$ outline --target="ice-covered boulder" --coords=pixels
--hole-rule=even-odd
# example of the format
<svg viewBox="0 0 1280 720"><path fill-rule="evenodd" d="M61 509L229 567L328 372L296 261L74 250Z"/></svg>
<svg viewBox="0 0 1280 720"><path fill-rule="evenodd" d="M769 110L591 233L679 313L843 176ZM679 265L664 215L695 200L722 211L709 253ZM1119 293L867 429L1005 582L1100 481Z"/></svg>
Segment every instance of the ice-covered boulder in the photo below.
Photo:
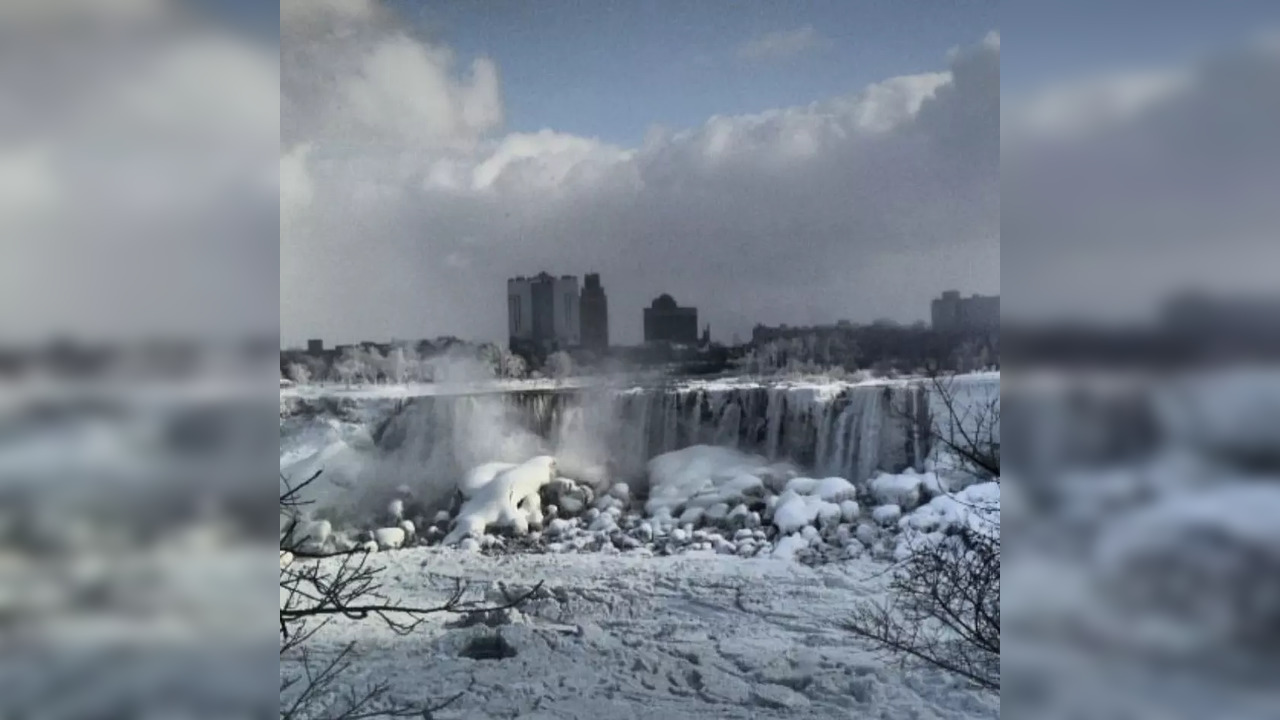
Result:
<svg viewBox="0 0 1280 720"><path fill-rule="evenodd" d="M381 528L374 531L373 538L379 549L386 550L400 548L405 544L406 538L405 530L399 527Z"/></svg>
<svg viewBox="0 0 1280 720"><path fill-rule="evenodd" d="M397 525L405 534L406 542L409 543L413 542L417 536L415 524L409 520L403 520Z"/></svg>
<svg viewBox="0 0 1280 720"><path fill-rule="evenodd" d="M324 552L330 547L333 534L332 524L327 520L315 520L299 516L282 516L282 527L281 538L283 542L293 549L314 553Z"/></svg>
<svg viewBox="0 0 1280 720"><path fill-rule="evenodd" d="M849 481L840 477L829 477L821 480L817 483L812 493L826 502L841 503L854 500L857 494L857 488Z"/></svg>
<svg viewBox="0 0 1280 720"><path fill-rule="evenodd" d="M509 528L517 535L527 534L536 507L536 520L541 521L541 505L540 490L551 482L556 474L556 462L551 456L538 456L517 466L500 471L488 482L478 486L460 509L453 528L443 541L447 545L455 544L468 537L478 537L491 527Z"/></svg>
<svg viewBox="0 0 1280 720"><path fill-rule="evenodd" d="M778 498L778 502L773 514L773 523L783 535L800 531L805 527L815 525L821 519L825 522L838 521L842 513L839 505L825 501L815 496L798 494L790 489Z"/></svg>
<svg viewBox="0 0 1280 720"><path fill-rule="evenodd" d="M758 456L750 455L731 448L699 445L660 455L648 462L650 493L645 508L648 514L655 516L664 511L672 515L690 508L706 509L722 503L731 508L737 504L760 499L767 494L766 480L770 478L787 477L787 472Z"/></svg>
<svg viewBox="0 0 1280 720"><path fill-rule="evenodd" d="M594 492L590 486L565 477L556 477L541 490L542 499L545 505L557 507L557 515L568 517L576 516L582 513L596 501Z"/></svg>
<svg viewBox="0 0 1280 720"><path fill-rule="evenodd" d="M517 466L515 463L503 462L490 462L478 466L467 472L459 482L457 488L462 495L464 499L469 499L478 491L492 481L500 474Z"/></svg>
<svg viewBox="0 0 1280 720"><path fill-rule="evenodd" d="M922 499L922 476L911 472L900 474L882 474L872 479L870 486L871 494L877 505L885 506L894 505L905 511L909 511L919 506Z"/></svg>
<svg viewBox="0 0 1280 720"><path fill-rule="evenodd" d="M872 511L872 519L876 522L883 526L889 526L897 523L902 516L902 509L897 505L893 504L877 506Z"/></svg>

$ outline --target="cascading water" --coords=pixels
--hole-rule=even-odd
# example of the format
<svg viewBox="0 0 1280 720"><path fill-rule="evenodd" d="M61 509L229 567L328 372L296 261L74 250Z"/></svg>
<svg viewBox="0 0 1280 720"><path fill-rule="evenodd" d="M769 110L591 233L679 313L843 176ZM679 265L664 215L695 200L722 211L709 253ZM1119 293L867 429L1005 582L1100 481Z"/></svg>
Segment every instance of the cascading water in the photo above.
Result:
<svg viewBox="0 0 1280 720"><path fill-rule="evenodd" d="M927 448L921 447L929 412L922 385L888 384L809 386L774 386L715 384L619 389L550 389L472 395L416 397L398 403L373 433L376 444L391 457L399 470L413 475L436 474L453 477L472 465L495 460L517 461L540 452L554 453L566 467L582 472L607 466L611 475L630 477L642 476L646 462L654 456L698 444L726 446L790 462L813 472L861 482L880 470L894 473L919 464Z"/></svg>

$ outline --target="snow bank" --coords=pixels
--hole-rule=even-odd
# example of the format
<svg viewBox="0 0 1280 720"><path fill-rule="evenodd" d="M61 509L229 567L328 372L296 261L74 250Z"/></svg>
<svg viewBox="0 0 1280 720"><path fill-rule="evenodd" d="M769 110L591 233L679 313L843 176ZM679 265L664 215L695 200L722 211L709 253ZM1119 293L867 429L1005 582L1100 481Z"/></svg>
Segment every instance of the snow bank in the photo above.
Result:
<svg viewBox="0 0 1280 720"><path fill-rule="evenodd" d="M359 642L359 671L345 675L334 692L359 691L372 680L387 682L392 696L406 703L430 706L466 687L466 694L434 716L442 720L494 717L546 720L706 718L777 720L781 718L947 718L957 720L999 720L1000 697L973 690L930 668L893 666L858 642L814 642L814 638L844 638L841 625L863 602L880 600L884 584L879 567L867 561L814 568L771 558L748 559L705 553L677 556L533 554L494 558L446 549L421 548L385 556L387 594L394 600L432 606L447 600L453 584L440 578L466 578L488 603L501 603L543 581L543 587L517 610L488 614L480 623L444 618L405 636L363 622L339 617L316 634L311 646L316 656L329 657L353 641ZM515 654L500 660L476 660L467 648L499 637ZM302 673L300 657L281 657L281 676ZM431 658L431 672L423 672L418 658Z"/></svg>

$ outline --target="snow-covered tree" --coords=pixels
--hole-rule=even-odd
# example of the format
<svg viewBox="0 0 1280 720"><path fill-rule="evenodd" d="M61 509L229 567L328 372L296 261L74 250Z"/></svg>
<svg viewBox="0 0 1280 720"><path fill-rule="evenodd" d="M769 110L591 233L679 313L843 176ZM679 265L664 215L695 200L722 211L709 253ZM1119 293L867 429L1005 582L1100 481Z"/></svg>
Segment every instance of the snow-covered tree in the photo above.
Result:
<svg viewBox="0 0 1280 720"><path fill-rule="evenodd" d="M499 376L506 379L518 379L526 377L528 370L527 364L523 357L510 351L509 349L502 348L499 363Z"/></svg>
<svg viewBox="0 0 1280 720"><path fill-rule="evenodd" d="M573 362L570 356L565 351L557 351L548 356L545 364L545 368L548 375L554 378L560 379L570 377L573 373Z"/></svg>
<svg viewBox="0 0 1280 720"><path fill-rule="evenodd" d="M406 382L410 379L411 367L411 362L403 347L397 346L390 351L386 358L385 365L385 373L389 381L396 383L402 383Z"/></svg>
<svg viewBox="0 0 1280 720"><path fill-rule="evenodd" d="M297 385L304 385L310 382L312 376L309 368L304 363L292 363L289 368L288 375Z"/></svg>
<svg viewBox="0 0 1280 720"><path fill-rule="evenodd" d="M363 355L356 348L346 348L335 364L332 370L337 379L349 387L352 383L367 377L367 372Z"/></svg>

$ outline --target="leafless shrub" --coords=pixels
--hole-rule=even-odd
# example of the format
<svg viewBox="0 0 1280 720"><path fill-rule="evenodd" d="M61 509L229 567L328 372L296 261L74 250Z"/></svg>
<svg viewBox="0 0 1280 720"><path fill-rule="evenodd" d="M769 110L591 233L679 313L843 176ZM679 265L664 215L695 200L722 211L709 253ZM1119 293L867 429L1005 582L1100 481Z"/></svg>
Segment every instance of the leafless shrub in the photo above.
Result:
<svg viewBox="0 0 1280 720"><path fill-rule="evenodd" d="M907 558L890 569L888 592L884 601L861 603L845 627L855 635L871 642L876 648L905 662L916 661L952 673L980 688L998 692L1000 688L1000 537L998 520L983 514L996 509L973 508L972 521L952 530L940 540L918 541ZM933 377L931 390L944 413L930 424L931 442L953 454L960 469L981 478L1000 480L999 397L959 400L953 380Z"/></svg>
<svg viewBox="0 0 1280 720"><path fill-rule="evenodd" d="M846 627L854 634L869 641L879 649L904 661L918 661L957 675L981 688L998 692L1000 688L1000 541L998 535L966 527L938 542L915 548L910 557L892 569L887 601L861 603Z"/></svg>
<svg viewBox="0 0 1280 720"><path fill-rule="evenodd" d="M1000 478L1000 393L992 393L980 398L961 398L957 382L954 376L933 374L929 379L929 393L939 403L941 412L933 412L928 427L928 447L938 447L949 452L955 459L956 469L985 480Z"/></svg>
<svg viewBox="0 0 1280 720"><path fill-rule="evenodd" d="M445 613L466 616L490 613L518 606L541 588L541 584L499 606L465 599L469 585L458 579L446 600L435 606L410 606L385 597L380 579L382 569L370 563L370 553L361 550L338 553L317 553L300 532L302 509L311 503L303 498L303 490L319 477L319 472L297 485L282 477L280 500L281 513L289 518L281 535L281 554L290 553L293 561L282 563L280 579L281 597L279 616L281 658L297 658L301 671L281 677L281 719L322 718L329 720L360 720L377 716L426 718L461 697L466 690L429 706L394 699L389 685L383 681L356 686L344 681L353 667L355 643L347 644L329 660L317 662L307 648L307 642L337 616L360 621L373 617L398 634L405 635L419 628L430 616Z"/></svg>

